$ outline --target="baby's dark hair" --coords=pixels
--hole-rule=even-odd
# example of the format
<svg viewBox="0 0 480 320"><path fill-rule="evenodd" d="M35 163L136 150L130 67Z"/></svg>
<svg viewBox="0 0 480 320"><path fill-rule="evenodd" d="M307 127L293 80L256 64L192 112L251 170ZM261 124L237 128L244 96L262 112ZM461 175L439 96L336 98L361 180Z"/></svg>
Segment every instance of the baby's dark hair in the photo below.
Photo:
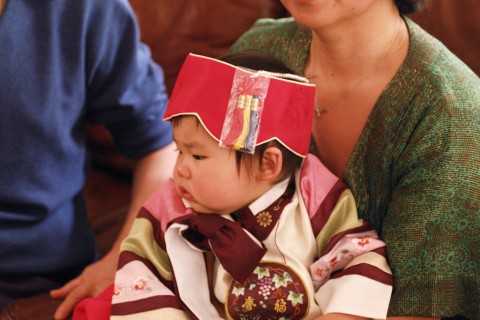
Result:
<svg viewBox="0 0 480 320"><path fill-rule="evenodd" d="M395 0L395 3L399 11L402 15L406 15L421 11L422 10L428 5L429 0Z"/></svg>
<svg viewBox="0 0 480 320"><path fill-rule="evenodd" d="M265 150L269 147L276 147L281 151L283 160L281 173L278 179L280 181L286 178L296 171L301 166L303 158L297 155L288 149L278 141L274 140L256 146L255 151L253 155L247 153L236 151L236 159L238 170L240 170L242 162L250 173L254 167L255 161L260 165ZM242 51L244 52L232 53L219 57L219 60L229 63L236 66L254 70L262 70L277 73L285 73L294 74L294 72L285 65L281 60L263 52L257 51Z"/></svg>

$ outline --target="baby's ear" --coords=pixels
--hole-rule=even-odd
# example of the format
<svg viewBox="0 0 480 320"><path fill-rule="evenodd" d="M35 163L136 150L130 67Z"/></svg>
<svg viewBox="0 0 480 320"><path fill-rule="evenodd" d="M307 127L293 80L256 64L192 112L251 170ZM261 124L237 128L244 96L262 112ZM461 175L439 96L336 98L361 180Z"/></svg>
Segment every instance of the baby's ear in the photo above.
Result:
<svg viewBox="0 0 480 320"><path fill-rule="evenodd" d="M283 157L282 153L280 149L272 146L266 148L261 160L261 166L259 174L259 178L262 180L269 180L273 181L277 180L280 175L282 171Z"/></svg>

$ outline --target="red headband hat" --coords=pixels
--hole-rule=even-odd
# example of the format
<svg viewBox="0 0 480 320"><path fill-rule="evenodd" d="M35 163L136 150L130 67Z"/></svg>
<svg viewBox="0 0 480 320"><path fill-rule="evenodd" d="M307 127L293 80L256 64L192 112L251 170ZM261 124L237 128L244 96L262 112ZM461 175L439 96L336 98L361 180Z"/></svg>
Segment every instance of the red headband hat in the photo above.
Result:
<svg viewBox="0 0 480 320"><path fill-rule="evenodd" d="M309 150L309 145L312 127L315 96L315 88L313 84L298 82L298 80L307 82L305 78L290 74L281 74L264 71L254 71L235 66L212 58L191 54L186 59L179 73L164 116L164 120L170 120L174 117L182 115L195 115L209 134L218 141L220 146L246 152L253 153L255 146L276 139L287 148L299 156L305 157Z"/></svg>

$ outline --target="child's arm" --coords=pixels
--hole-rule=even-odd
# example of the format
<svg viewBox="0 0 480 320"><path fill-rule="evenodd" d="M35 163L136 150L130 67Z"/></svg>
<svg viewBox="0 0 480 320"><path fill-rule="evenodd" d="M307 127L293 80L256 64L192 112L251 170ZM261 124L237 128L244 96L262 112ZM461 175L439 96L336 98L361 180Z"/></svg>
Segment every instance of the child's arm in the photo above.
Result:
<svg viewBox="0 0 480 320"><path fill-rule="evenodd" d="M175 196L171 181L169 181L148 200L138 214L126 239L122 242L118 268L116 273L111 312L112 319L142 319L148 316L173 319L191 319L179 303L173 289L173 274L165 247L164 232L169 219L189 213L180 203L175 203Z"/></svg>
<svg viewBox="0 0 480 320"><path fill-rule="evenodd" d="M311 274L317 290L315 296L316 300L327 315L332 313L332 316L320 319L347 319L334 314L340 313L362 316L368 318L385 319L387 312L392 290L392 275L386 259L386 251L385 244L379 240L375 231L365 222L358 219L353 196L349 190L345 189L338 198L337 204L333 209L328 219L317 237L317 241L319 252L319 259L311 265Z"/></svg>
<svg viewBox="0 0 480 320"><path fill-rule="evenodd" d="M358 218L355 200L351 192L339 178L335 176L314 156L307 156L299 176L298 181L305 206L309 215L313 233L316 239L318 259L310 267L312 279L316 288L315 299L326 316L344 319L340 314L345 314L377 319L386 319L387 312L392 290L392 274L387 262L385 244L379 240L375 231L366 223Z"/></svg>
<svg viewBox="0 0 480 320"><path fill-rule="evenodd" d="M170 219L190 213L175 196L172 183L170 180L148 200L140 210L132 225L128 235L121 244L117 271L115 275L115 283L108 287L100 296L83 300L75 309L73 320L94 319L112 319L116 320L127 319L132 320L139 319L171 319L186 320L190 319L189 314L180 305L173 289L173 273L166 250L164 233Z"/></svg>

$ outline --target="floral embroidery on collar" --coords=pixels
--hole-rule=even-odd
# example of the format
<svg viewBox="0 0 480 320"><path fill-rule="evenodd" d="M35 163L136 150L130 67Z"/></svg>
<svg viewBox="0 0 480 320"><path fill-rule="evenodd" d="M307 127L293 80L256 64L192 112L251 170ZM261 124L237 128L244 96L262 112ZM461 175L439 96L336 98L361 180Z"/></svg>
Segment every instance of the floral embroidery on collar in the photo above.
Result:
<svg viewBox="0 0 480 320"><path fill-rule="evenodd" d="M272 216L268 211L264 211L260 213L256 216L257 222L260 226L265 228L269 226L272 222Z"/></svg>
<svg viewBox="0 0 480 320"><path fill-rule="evenodd" d="M260 213L254 215L247 206L232 214L232 218L237 222L241 223L242 227L251 233L260 241L264 241L273 229L286 205L292 200L295 189L295 184L293 180L291 180L284 193L270 205L262 210L257 211Z"/></svg>

